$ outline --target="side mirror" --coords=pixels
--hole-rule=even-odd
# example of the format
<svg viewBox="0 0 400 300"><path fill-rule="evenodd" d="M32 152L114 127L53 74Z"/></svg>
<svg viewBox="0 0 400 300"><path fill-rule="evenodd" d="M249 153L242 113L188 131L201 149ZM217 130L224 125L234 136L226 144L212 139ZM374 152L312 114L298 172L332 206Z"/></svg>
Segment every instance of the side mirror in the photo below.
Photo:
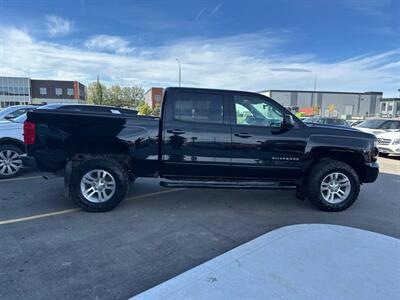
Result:
<svg viewBox="0 0 400 300"><path fill-rule="evenodd" d="M14 118L13 114L7 114L4 118L4 119L9 120L13 119Z"/></svg>
<svg viewBox="0 0 400 300"><path fill-rule="evenodd" d="M286 129L293 128L295 124L294 120L293 119L292 115L286 114L285 113L282 124L282 128Z"/></svg>

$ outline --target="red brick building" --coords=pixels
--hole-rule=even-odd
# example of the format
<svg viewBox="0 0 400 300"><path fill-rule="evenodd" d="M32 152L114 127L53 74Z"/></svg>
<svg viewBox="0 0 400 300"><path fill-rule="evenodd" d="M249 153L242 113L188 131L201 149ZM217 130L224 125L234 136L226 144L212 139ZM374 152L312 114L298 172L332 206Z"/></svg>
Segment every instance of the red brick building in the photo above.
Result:
<svg viewBox="0 0 400 300"><path fill-rule="evenodd" d="M161 108L161 105L163 97L164 89L159 87L151 87L145 94L145 101L153 110L158 104Z"/></svg>

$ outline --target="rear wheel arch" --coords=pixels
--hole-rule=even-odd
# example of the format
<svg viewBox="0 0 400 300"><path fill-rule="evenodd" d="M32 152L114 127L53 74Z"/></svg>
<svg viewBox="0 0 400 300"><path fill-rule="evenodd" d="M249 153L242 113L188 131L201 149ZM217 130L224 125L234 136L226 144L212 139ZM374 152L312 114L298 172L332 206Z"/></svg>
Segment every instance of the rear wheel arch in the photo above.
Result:
<svg viewBox="0 0 400 300"><path fill-rule="evenodd" d="M18 148L24 153L26 152L26 148L24 143L21 141L17 139L11 138L1 138L0 141L0 145L12 145Z"/></svg>

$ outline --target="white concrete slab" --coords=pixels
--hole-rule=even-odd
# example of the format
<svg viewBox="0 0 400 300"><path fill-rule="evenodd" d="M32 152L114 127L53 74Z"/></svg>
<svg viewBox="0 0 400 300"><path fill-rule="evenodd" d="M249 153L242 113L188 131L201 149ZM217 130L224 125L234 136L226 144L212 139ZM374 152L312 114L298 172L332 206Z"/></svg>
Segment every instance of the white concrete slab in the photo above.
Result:
<svg viewBox="0 0 400 300"><path fill-rule="evenodd" d="M372 232L342 226L319 224L305 224L284 227L261 236L186 272L132 298L133 300L156 299L242 299L351 299L370 300L385 299L400 299L400 240Z"/></svg>

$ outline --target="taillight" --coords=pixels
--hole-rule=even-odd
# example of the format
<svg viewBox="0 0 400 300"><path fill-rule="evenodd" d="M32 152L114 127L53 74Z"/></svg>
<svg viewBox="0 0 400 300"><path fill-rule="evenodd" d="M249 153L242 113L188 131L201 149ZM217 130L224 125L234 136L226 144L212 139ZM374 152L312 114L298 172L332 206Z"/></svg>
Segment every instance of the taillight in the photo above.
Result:
<svg viewBox="0 0 400 300"><path fill-rule="evenodd" d="M24 142L26 145L30 145L35 144L35 134L36 124L28 121L25 121L24 124Z"/></svg>

